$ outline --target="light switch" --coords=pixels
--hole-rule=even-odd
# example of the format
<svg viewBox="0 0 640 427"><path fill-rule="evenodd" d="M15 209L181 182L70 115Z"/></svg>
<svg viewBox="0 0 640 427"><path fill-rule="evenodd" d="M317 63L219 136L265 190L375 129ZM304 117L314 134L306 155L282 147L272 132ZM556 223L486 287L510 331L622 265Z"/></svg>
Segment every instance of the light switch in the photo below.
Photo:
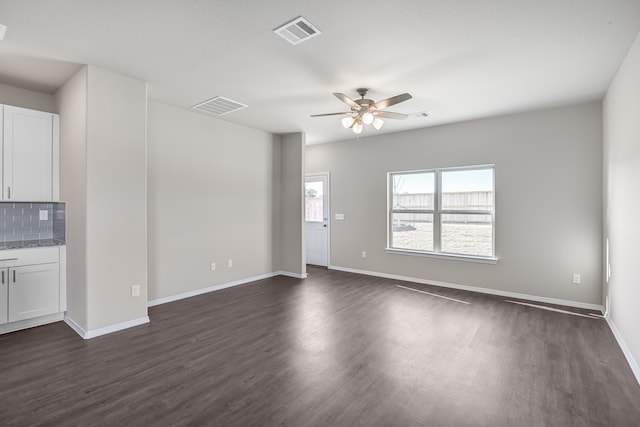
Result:
<svg viewBox="0 0 640 427"><path fill-rule="evenodd" d="M48 219L48 211L46 210L39 210L39 220L42 221L47 221Z"/></svg>
<svg viewBox="0 0 640 427"><path fill-rule="evenodd" d="M345 215L342 213L336 213L335 216L335 220L343 220L345 219Z"/></svg>

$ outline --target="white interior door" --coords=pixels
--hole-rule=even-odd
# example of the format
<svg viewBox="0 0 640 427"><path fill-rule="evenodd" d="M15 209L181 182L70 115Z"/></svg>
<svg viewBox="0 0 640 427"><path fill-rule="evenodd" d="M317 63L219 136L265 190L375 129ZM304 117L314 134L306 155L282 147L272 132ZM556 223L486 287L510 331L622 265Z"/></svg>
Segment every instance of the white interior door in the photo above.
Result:
<svg viewBox="0 0 640 427"><path fill-rule="evenodd" d="M321 175L308 175L305 180L305 220L306 242L306 263L321 266L328 266L329 211L328 202L328 174Z"/></svg>

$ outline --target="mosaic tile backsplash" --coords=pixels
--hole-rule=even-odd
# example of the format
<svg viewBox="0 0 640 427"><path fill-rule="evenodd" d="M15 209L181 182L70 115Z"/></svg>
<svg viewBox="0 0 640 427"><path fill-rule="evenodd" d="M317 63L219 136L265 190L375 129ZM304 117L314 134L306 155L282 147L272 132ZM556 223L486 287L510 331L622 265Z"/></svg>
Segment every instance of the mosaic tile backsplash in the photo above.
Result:
<svg viewBox="0 0 640 427"><path fill-rule="evenodd" d="M0 244L5 244L9 242L23 242L32 241L55 240L61 242L65 242L66 236L66 208L65 203L53 202L32 203L26 202L18 202L14 203L6 202L0 202ZM40 220L40 211L46 211L47 219Z"/></svg>

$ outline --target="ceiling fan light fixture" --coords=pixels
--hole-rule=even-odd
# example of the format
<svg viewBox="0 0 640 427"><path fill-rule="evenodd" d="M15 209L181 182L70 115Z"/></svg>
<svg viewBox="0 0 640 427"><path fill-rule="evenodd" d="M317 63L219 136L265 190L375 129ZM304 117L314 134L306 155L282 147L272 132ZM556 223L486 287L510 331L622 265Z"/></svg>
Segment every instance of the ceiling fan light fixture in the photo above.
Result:
<svg viewBox="0 0 640 427"><path fill-rule="evenodd" d="M352 117L346 117L342 119L342 124L344 128L348 128L351 127L354 121L354 118Z"/></svg>
<svg viewBox="0 0 640 427"><path fill-rule="evenodd" d="M362 117L362 121L363 123L368 125L373 123L374 121L374 117L372 113L368 112L365 112Z"/></svg>
<svg viewBox="0 0 640 427"><path fill-rule="evenodd" d="M397 119L406 119L409 115L400 113L383 110L386 108L408 100L412 98L411 94L405 93L401 94L376 102L370 99L365 99L368 89L364 88L355 89L362 98L355 100L341 93L334 93L332 94L349 107L351 111L320 114L310 115L314 117L344 115L350 115L342 119L341 122L344 128L350 128L356 134L361 134L365 125L370 125L377 130L381 129L385 122L380 118Z"/></svg>

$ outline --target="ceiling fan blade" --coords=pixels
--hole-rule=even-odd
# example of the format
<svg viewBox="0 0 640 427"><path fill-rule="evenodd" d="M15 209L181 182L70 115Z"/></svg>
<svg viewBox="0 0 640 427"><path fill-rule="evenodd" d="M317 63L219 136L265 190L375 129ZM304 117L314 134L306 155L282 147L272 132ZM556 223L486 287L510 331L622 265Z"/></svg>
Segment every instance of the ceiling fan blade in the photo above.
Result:
<svg viewBox="0 0 640 427"><path fill-rule="evenodd" d="M393 112L383 111L376 111L372 112L372 114L377 117L392 119L398 119L402 120L407 118L409 116L406 114Z"/></svg>
<svg viewBox="0 0 640 427"><path fill-rule="evenodd" d="M360 110L360 105L358 104L353 100L345 95L341 93L333 93L334 97L335 96L350 107L356 110Z"/></svg>
<svg viewBox="0 0 640 427"><path fill-rule="evenodd" d="M377 102L373 104L370 108L383 109L396 104L403 102L412 98L411 94L405 93L398 95Z"/></svg>
<svg viewBox="0 0 640 427"><path fill-rule="evenodd" d="M348 112L338 112L334 113L316 114L309 116L311 117L317 117L328 116L339 115L352 114L352 112L350 111Z"/></svg>

